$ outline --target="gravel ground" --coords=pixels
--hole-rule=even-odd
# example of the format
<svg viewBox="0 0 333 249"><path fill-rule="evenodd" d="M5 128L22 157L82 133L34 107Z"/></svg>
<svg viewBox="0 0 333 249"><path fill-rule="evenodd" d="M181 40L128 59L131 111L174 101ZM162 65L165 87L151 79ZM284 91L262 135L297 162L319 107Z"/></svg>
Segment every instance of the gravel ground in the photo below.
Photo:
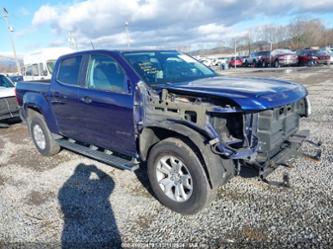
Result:
<svg viewBox="0 0 333 249"><path fill-rule="evenodd" d="M12 247L18 246L36 248L42 247L69 248L75 245L79 248L86 246L110 247L113 242L114 246L135 247L177 247L244 248L248 247L263 248L272 247L333 248L333 194L332 187L333 145L333 68L322 67L311 69L304 69L298 72L289 70L265 71L245 70L222 72L228 74L273 77L292 80L305 84L309 91L313 109L313 115L302 123L302 128L312 130L312 139L323 141L322 161L318 162L304 157L296 159L292 164L292 168L280 167L268 177L272 181L281 181L283 173L289 172L291 188L273 186L259 181L254 177L235 177L226 185L219 189L216 200L206 209L194 216L182 216L171 211L159 204L150 193L144 170L139 170L136 174L119 170L64 150L59 154L51 158L45 158L38 154L23 124L15 124L7 129L0 129L0 248L8 248L10 241ZM304 151L312 151L306 145Z"/></svg>

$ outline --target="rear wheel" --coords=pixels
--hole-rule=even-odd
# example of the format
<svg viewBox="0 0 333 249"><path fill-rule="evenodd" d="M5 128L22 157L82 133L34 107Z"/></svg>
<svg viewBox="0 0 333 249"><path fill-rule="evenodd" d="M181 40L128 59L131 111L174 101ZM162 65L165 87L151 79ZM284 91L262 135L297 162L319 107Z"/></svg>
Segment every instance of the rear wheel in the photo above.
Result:
<svg viewBox="0 0 333 249"><path fill-rule="evenodd" d="M36 112L30 112L29 123L29 129L34 143L37 149L42 155L47 156L51 156L56 154L60 151L60 147L55 141L51 133L48 128L44 119L42 115Z"/></svg>
<svg viewBox="0 0 333 249"><path fill-rule="evenodd" d="M190 147L180 139L174 138L168 138L163 140L153 147L149 155L148 162L148 175L152 189L154 192L157 198L161 203L174 211L184 214L195 214L206 206L214 196L214 192L210 188L204 169L199 159Z"/></svg>

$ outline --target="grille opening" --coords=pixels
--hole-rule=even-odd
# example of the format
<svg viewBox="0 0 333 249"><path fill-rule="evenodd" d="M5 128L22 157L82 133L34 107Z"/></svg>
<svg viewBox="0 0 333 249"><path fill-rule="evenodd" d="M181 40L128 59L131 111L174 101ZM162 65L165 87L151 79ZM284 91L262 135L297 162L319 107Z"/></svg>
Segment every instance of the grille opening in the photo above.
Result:
<svg viewBox="0 0 333 249"><path fill-rule="evenodd" d="M232 147L237 148L241 148L243 144L240 142L244 140L243 131L243 118L242 114L238 113L232 113L227 114L213 114L210 119L210 121L213 126L219 134L220 135L220 139L225 142L233 142Z"/></svg>

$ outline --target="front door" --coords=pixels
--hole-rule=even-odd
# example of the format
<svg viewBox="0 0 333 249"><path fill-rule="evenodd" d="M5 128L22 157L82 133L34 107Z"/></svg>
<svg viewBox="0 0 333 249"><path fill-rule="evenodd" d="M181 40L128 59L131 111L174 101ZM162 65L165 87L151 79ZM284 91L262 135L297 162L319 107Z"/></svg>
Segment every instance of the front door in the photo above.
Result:
<svg viewBox="0 0 333 249"><path fill-rule="evenodd" d="M86 83L84 88L79 88L78 95L80 106L77 111L76 115L79 120L79 126L84 131L82 134L82 141L118 152L130 155L135 155L136 147L134 132L133 109L133 95L128 90L126 74L123 69L115 59L108 55L102 54L95 54L89 56L87 67Z"/></svg>

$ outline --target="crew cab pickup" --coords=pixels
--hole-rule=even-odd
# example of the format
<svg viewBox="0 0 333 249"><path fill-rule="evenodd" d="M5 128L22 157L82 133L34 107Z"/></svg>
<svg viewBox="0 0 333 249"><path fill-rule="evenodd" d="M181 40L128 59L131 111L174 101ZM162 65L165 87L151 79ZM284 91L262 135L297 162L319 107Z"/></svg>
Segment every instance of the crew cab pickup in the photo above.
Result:
<svg viewBox="0 0 333 249"><path fill-rule="evenodd" d="M217 188L239 173L241 167L251 165L257 169L261 178L265 178L273 169L295 156L296 151L309 134L309 131L299 131L300 118L309 116L311 109L306 90L301 84L281 80L252 78L233 78L219 75L212 70L186 54L175 51L121 51L93 50L64 55L57 60L51 82L18 82L16 92L22 119L26 121L30 133L39 152L46 156L51 156L59 152L61 148L66 148L122 169L134 170L147 161L147 173L153 191L159 201L174 211L185 214L193 214L202 209L212 198Z"/></svg>

